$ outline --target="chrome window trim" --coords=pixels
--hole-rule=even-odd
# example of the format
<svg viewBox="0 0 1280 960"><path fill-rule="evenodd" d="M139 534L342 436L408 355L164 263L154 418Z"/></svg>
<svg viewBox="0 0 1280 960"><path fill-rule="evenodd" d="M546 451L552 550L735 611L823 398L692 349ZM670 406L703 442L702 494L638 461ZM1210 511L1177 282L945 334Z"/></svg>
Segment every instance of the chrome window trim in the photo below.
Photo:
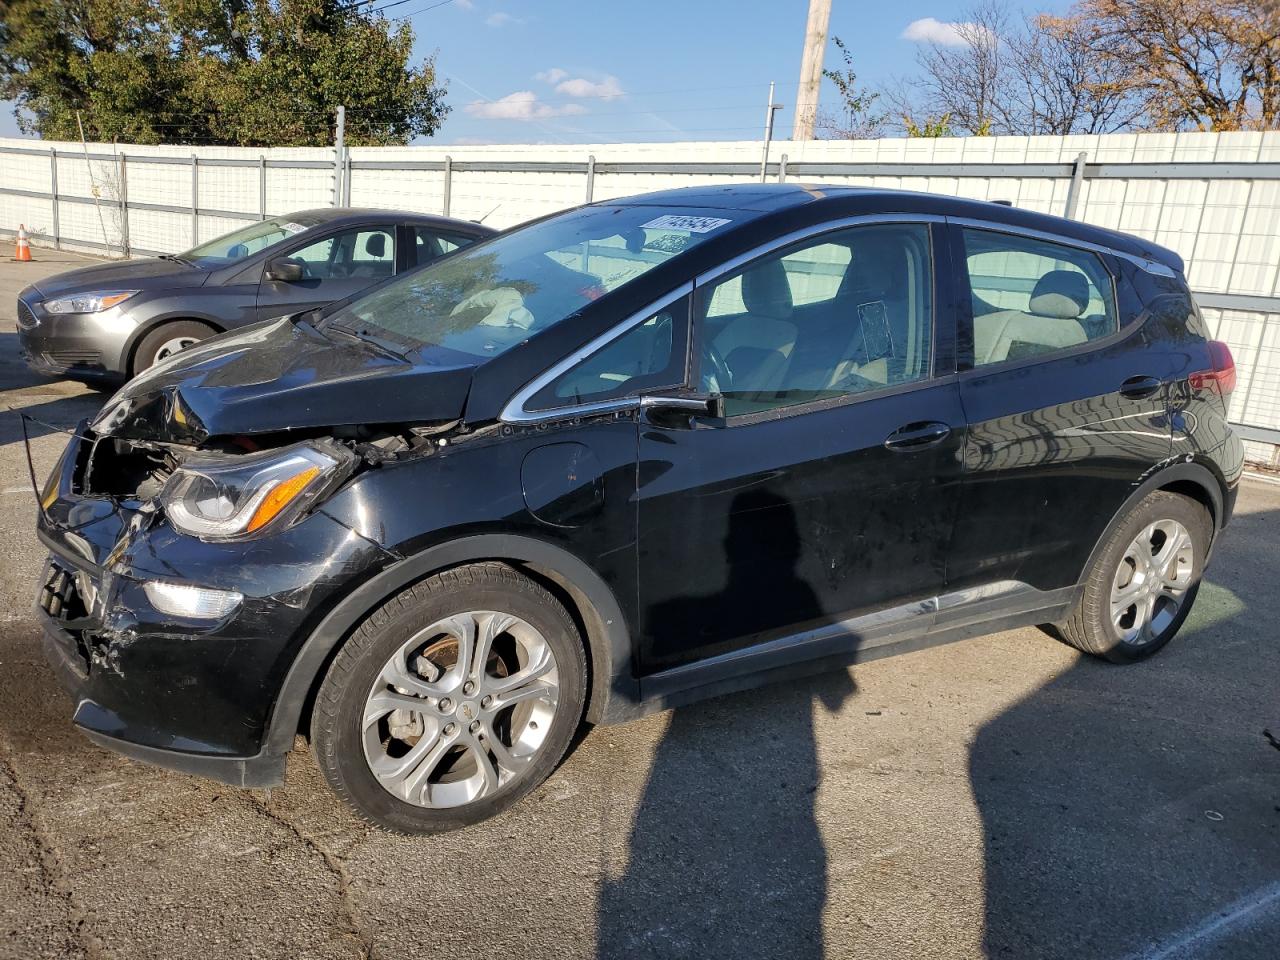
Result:
<svg viewBox="0 0 1280 960"><path fill-rule="evenodd" d="M1165 264L1108 246L1055 233L1008 223L971 218L949 217L946 222L962 227L1023 236L1061 245L1105 254L1127 260L1150 274L1177 279L1177 273Z"/></svg>
<svg viewBox="0 0 1280 960"><path fill-rule="evenodd" d="M567 405L546 410L528 411L525 406L534 396L555 379L605 346L651 317L657 312L693 292L694 285L691 281L683 284L563 358L521 388L508 402L499 415L500 422L515 425L529 425L553 420L638 409L641 403L640 397L626 397Z"/></svg>
<svg viewBox="0 0 1280 960"><path fill-rule="evenodd" d="M881 213L851 216L812 225L771 240L699 274L694 281L695 288L703 286L725 274L733 272L751 261L798 242L828 233L865 225L914 223L919 224L946 223L946 217L934 214L904 214Z"/></svg>

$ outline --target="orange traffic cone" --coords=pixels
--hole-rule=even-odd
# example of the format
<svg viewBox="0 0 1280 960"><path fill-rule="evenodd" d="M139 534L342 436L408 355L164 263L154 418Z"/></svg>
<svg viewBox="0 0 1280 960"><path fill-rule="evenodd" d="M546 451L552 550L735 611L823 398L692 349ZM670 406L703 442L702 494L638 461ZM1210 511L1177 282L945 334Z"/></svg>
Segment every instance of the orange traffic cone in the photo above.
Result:
<svg viewBox="0 0 1280 960"><path fill-rule="evenodd" d="M32 261L30 246L25 230L25 224L20 224L16 242L16 248L14 260L22 262L28 262Z"/></svg>

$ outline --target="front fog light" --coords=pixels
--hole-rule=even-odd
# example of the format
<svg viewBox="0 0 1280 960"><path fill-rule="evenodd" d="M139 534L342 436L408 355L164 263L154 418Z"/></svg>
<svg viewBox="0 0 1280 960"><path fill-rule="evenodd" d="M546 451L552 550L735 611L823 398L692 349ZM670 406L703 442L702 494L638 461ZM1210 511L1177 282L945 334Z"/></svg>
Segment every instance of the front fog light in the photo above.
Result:
<svg viewBox="0 0 1280 960"><path fill-rule="evenodd" d="M233 612L241 603L243 596L239 592L218 590L183 584L160 581L148 581L143 584L144 591L151 604L161 613L192 619L219 619Z"/></svg>

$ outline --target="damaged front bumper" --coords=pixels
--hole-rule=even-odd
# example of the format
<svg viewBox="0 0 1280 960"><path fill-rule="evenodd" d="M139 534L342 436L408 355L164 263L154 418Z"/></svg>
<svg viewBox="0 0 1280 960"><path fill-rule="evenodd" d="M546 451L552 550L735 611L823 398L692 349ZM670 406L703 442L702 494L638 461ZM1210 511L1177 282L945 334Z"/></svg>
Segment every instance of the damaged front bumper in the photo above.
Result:
<svg viewBox="0 0 1280 960"><path fill-rule="evenodd" d="M86 494L80 481L98 440L82 424L66 449L45 496L37 533L51 552L39 584L36 613L43 626L45 654L75 701L74 723L98 744L149 762L243 786L268 786L281 783L286 749L269 750L267 734L278 691L296 653L322 615L357 582L393 559L380 547L321 512L260 540L230 543L206 542L174 531L150 503L124 497ZM242 599L221 617L196 619L162 612L153 604L146 585L160 582L236 593Z"/></svg>

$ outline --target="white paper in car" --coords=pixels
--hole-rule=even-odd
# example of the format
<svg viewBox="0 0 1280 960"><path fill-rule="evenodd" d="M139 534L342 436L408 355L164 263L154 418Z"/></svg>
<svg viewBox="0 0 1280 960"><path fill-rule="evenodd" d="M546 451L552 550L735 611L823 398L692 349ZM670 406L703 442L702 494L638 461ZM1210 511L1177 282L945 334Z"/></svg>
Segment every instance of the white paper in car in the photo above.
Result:
<svg viewBox="0 0 1280 960"><path fill-rule="evenodd" d="M295 222L282 222L278 224L280 229L291 235L294 235L303 231L308 228Z"/></svg>
<svg viewBox="0 0 1280 960"><path fill-rule="evenodd" d="M467 298L457 305L451 313L455 315L469 309L479 308L488 310L487 315L479 321L480 325L498 327L517 327L527 331L531 326L534 319L530 311L524 307L522 295L515 288L501 287L496 289L482 291Z"/></svg>
<svg viewBox="0 0 1280 960"><path fill-rule="evenodd" d="M654 229L679 230L694 233L707 233L733 221L729 219L699 216L677 215L664 215L641 225L641 228Z"/></svg>

